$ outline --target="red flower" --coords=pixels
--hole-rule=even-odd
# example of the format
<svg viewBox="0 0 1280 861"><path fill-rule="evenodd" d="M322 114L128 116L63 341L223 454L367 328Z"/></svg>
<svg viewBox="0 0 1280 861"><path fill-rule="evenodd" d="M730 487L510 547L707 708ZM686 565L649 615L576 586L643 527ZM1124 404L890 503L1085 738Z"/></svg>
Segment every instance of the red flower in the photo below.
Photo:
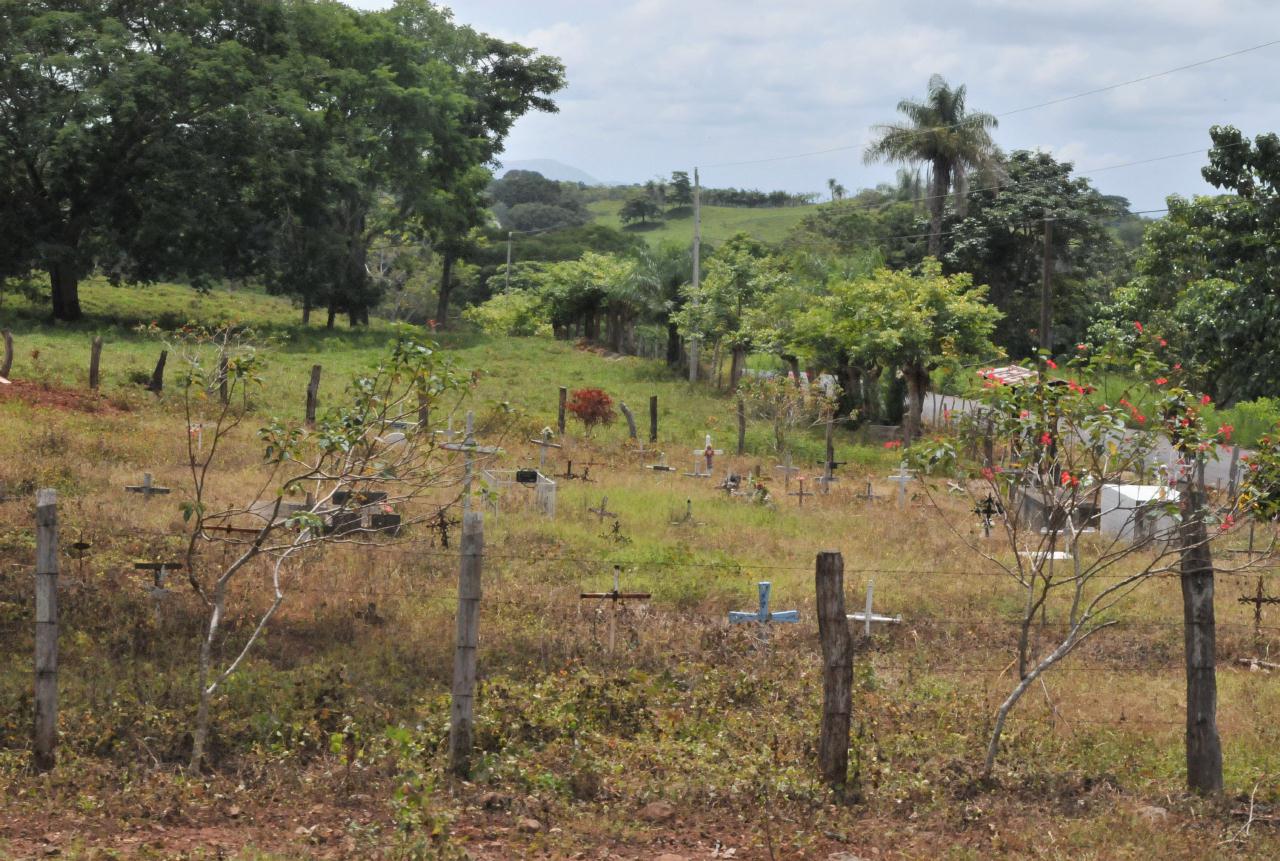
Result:
<svg viewBox="0 0 1280 861"><path fill-rule="evenodd" d="M1234 516L1231 514L1227 514L1220 526L1219 529L1224 532L1232 528L1235 524Z"/></svg>
<svg viewBox="0 0 1280 861"><path fill-rule="evenodd" d="M1088 348L1087 347L1084 343L1078 343L1076 349L1079 351L1084 351Z"/></svg>
<svg viewBox="0 0 1280 861"><path fill-rule="evenodd" d="M1223 437L1224 441L1230 441L1234 429L1233 425L1228 424L1224 424L1219 428L1219 432Z"/></svg>
<svg viewBox="0 0 1280 861"><path fill-rule="evenodd" d="M1047 446L1051 443L1052 439L1051 434L1047 431L1042 433L1040 439L1040 443Z"/></svg>
<svg viewBox="0 0 1280 861"><path fill-rule="evenodd" d="M1207 405L1211 403L1211 399L1209 395L1206 394L1201 397L1201 402L1203 405Z"/></svg>
<svg viewBox="0 0 1280 861"><path fill-rule="evenodd" d="M1052 359L1046 359L1046 364L1049 368L1057 370L1058 366Z"/></svg>
<svg viewBox="0 0 1280 861"><path fill-rule="evenodd" d="M1134 321L1134 325L1136 329L1140 333L1144 331L1142 323L1138 321Z"/></svg>
<svg viewBox="0 0 1280 861"><path fill-rule="evenodd" d="M1061 482L1064 487L1070 486L1071 487L1079 487L1079 479L1074 477L1068 471L1063 471L1061 478Z"/></svg>
<svg viewBox="0 0 1280 861"><path fill-rule="evenodd" d="M1167 347L1167 342L1165 339L1161 338L1160 340L1159 338L1159 345L1162 347Z"/></svg>
<svg viewBox="0 0 1280 861"><path fill-rule="evenodd" d="M902 444L900 440L891 440L884 443L883 447L886 449L894 449L899 448Z"/></svg>
<svg viewBox="0 0 1280 861"><path fill-rule="evenodd" d="M1177 363L1173 366L1173 370L1177 371L1181 371L1182 367L1181 363Z"/></svg>
<svg viewBox="0 0 1280 861"><path fill-rule="evenodd" d="M1158 377L1154 380L1156 385L1165 385L1168 381L1168 379L1164 377Z"/></svg>
<svg viewBox="0 0 1280 861"><path fill-rule="evenodd" d="M982 477L989 481L994 479L994 473L991 467L983 467L981 471Z"/></svg>
<svg viewBox="0 0 1280 861"><path fill-rule="evenodd" d="M1024 409L1020 411L1020 418L1028 418L1030 414L1028 410Z"/></svg>

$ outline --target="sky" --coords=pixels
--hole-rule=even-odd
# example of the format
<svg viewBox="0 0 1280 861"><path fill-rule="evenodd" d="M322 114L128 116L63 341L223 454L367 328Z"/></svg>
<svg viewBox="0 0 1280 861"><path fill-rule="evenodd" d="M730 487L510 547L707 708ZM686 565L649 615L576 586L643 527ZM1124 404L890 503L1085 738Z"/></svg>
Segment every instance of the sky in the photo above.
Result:
<svg viewBox="0 0 1280 861"><path fill-rule="evenodd" d="M832 177L851 191L893 179L894 165L865 165L862 154L874 124L895 120L898 100L923 98L931 73L967 87L969 109L999 114L1280 40L1280 3L1267 0L785 0L457 0L447 4L461 23L561 58L569 83L555 98L560 112L521 117L509 137L503 160L556 159L608 182L638 182L700 167L703 185L823 192ZM1159 209L1168 195L1211 192L1199 175L1213 124L1234 124L1249 136L1280 129L1279 44L1113 90L1002 117L994 139L1004 150L1041 149L1072 163L1104 193L1126 196L1134 209ZM361 9L385 8L390 0L348 0ZM1115 165L1190 152L1142 165ZM802 157L789 156L838 148L838 152Z"/></svg>

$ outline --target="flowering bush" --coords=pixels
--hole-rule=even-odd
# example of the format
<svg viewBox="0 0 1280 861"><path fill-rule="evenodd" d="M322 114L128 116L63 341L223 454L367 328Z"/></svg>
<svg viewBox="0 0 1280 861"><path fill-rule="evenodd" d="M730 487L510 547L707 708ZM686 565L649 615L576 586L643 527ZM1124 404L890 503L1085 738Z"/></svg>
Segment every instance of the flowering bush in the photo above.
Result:
<svg viewBox="0 0 1280 861"><path fill-rule="evenodd" d="M565 408L584 424L585 431L589 434L598 425L609 425L617 418L613 408L613 402L609 395L599 388L573 390Z"/></svg>

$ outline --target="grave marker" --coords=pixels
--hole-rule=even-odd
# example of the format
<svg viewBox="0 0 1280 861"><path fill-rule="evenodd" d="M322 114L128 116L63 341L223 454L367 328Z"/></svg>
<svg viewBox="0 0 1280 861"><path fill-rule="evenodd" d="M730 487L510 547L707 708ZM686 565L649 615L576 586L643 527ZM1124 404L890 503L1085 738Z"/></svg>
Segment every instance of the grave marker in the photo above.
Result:
<svg viewBox="0 0 1280 861"><path fill-rule="evenodd" d="M828 784L838 791L843 790L848 774L849 737L852 706L852 646L845 611L843 583L843 561L841 553L828 551L817 555L815 571L819 636L823 655L823 709L818 750L820 771Z"/></svg>
<svg viewBox="0 0 1280 861"><path fill-rule="evenodd" d="M906 505L906 490L907 486L913 478L913 472L908 470L906 462L904 460L900 465L897 473L889 476L888 479L899 485L898 498L898 508L903 509Z"/></svg>
<svg viewBox="0 0 1280 861"><path fill-rule="evenodd" d="M1280 597L1267 596L1264 586L1264 576L1260 574L1257 581L1256 592L1254 596L1240 596L1237 601L1242 604L1252 604L1254 608L1254 635L1256 640L1261 640L1262 618L1262 609L1264 605L1273 604L1280 604Z"/></svg>
<svg viewBox="0 0 1280 861"><path fill-rule="evenodd" d="M529 441L540 447L539 464L539 472L545 472L545 466L547 449L561 449L563 445L551 442L553 433L550 427L544 427L540 438L531 438Z"/></svg>
<svg viewBox="0 0 1280 861"><path fill-rule="evenodd" d="M159 395L163 389L163 380L168 351L162 350L148 385L147 389L153 393Z"/></svg>
<svg viewBox="0 0 1280 861"><path fill-rule="evenodd" d="M784 492L789 490L789 484L793 475L801 471L800 468L792 465L792 457L789 450L785 457L784 464L776 466L775 469L784 472Z"/></svg>
<svg viewBox="0 0 1280 861"><path fill-rule="evenodd" d="M756 622L762 626L762 633L767 640L768 625L775 623L799 623L799 615L797 610L775 611L770 611L771 582L767 581L758 582L759 607L756 612L742 611L729 611L727 620L732 624L739 623Z"/></svg>
<svg viewBox="0 0 1280 861"><path fill-rule="evenodd" d="M0 378L6 378L4 383L8 384L14 356L13 338L9 329L0 330L0 337L3 341L3 357L0 361Z"/></svg>
<svg viewBox="0 0 1280 861"><path fill-rule="evenodd" d="M686 509L684 515L671 519L670 523L674 525L700 526L701 524L693 520L692 511L692 504L691 499L686 499Z"/></svg>
<svg viewBox="0 0 1280 861"><path fill-rule="evenodd" d="M474 439L474 414L471 410L466 414L465 435L462 443L448 443L442 448L452 451L461 451L466 453L463 496L464 520L466 512L470 511L470 500L474 475L474 460L476 454L491 455L498 453L502 450L495 446L481 446Z"/></svg>
<svg viewBox="0 0 1280 861"><path fill-rule="evenodd" d="M34 763L37 770L48 771L54 767L55 757L57 714L58 616L57 593L58 570L58 527L56 490L42 489L37 492L36 523L36 558L35 577L36 597L35 664Z"/></svg>
<svg viewBox="0 0 1280 861"><path fill-rule="evenodd" d="M627 600L647 600L651 598L651 594L647 592L633 592L625 593L620 591L620 581L621 565L613 565L613 589L608 592L586 592L580 593L580 600L610 600L610 611L608 631L608 654L613 654L615 648L616 632L616 619L619 607L619 603Z"/></svg>
<svg viewBox="0 0 1280 861"><path fill-rule="evenodd" d="M161 624L162 618L162 601L169 594L169 590L165 587L165 578L168 572L183 569L182 563L174 562L138 562L133 565L134 570L148 571L152 572L153 582L151 587L148 591L155 603L154 611L156 624Z"/></svg>
<svg viewBox="0 0 1280 861"><path fill-rule="evenodd" d="M655 444L658 440L658 395L652 395L649 400L649 417L650 421L649 442Z"/></svg>
<svg viewBox="0 0 1280 861"><path fill-rule="evenodd" d="M153 495L163 495L171 493L171 489L153 484L153 475L150 472L144 473L142 484L137 486L125 486L126 492L137 493L141 494L148 499Z"/></svg>
<svg viewBox="0 0 1280 861"><path fill-rule="evenodd" d="M91 343L91 352L89 370L89 379L88 381L90 390L97 391L99 387L100 365L100 361L103 342L101 336L95 336Z"/></svg>
<svg viewBox="0 0 1280 861"><path fill-rule="evenodd" d="M712 444L711 435L707 433L704 449L693 451L693 471L684 475L689 477L702 478L709 478L712 474L715 455L724 455L723 450L715 449ZM702 472L699 468L699 458L701 458L706 471Z"/></svg>
<svg viewBox="0 0 1280 861"><path fill-rule="evenodd" d="M318 392L320 383L322 367L319 363L312 366L309 382L306 391L305 414L305 422L308 427L314 427L318 405Z"/></svg>
<svg viewBox="0 0 1280 861"><path fill-rule="evenodd" d="M589 512L597 515L602 522L606 518L616 518L618 515L607 510L607 496L603 496L599 508L588 508Z"/></svg>
<svg viewBox="0 0 1280 861"><path fill-rule="evenodd" d="M637 428L634 415L630 408L623 402L619 400L619 405L620 409L623 414L628 426L629 438L633 440L638 440L638 435Z"/></svg>
<svg viewBox="0 0 1280 861"><path fill-rule="evenodd" d="M973 513L979 516L984 532L984 538L990 538L993 521L994 516L1001 512L1001 506L990 492L973 510Z"/></svg>
<svg viewBox="0 0 1280 861"><path fill-rule="evenodd" d="M793 495L798 497L798 507L803 507L803 501L806 497L814 495L812 492L806 492L805 487L805 479L803 476L798 479L799 488L797 492L790 493L787 495Z"/></svg>
<svg viewBox="0 0 1280 861"><path fill-rule="evenodd" d="M856 612L847 616L848 620L864 622L864 636L868 638L872 635L872 623L889 624L901 624L902 620L901 615L893 616L873 613L873 593L874 581L869 579L866 593L865 608L863 612Z"/></svg>

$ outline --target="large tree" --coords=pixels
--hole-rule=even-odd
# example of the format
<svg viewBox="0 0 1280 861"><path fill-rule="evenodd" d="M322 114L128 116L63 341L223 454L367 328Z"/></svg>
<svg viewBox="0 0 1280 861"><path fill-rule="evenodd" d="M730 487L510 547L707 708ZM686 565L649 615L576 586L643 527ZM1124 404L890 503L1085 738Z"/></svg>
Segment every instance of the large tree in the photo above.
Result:
<svg viewBox="0 0 1280 861"><path fill-rule="evenodd" d="M90 0L0 0L0 229L6 234L0 271L13 274L36 269L48 272L54 318L73 321L81 316L78 282L97 265L114 278L141 281L162 277L201 278L242 272L249 266L256 201L245 180L263 161L263 147L280 127L280 95L264 70L283 39L286 6L278 0L249 3L232 0L194 0L185 3Z"/></svg>
<svg viewBox="0 0 1280 861"><path fill-rule="evenodd" d="M1084 339L1099 305L1108 300L1114 288L1125 281L1130 269L1128 253L1108 229L1108 223L1124 217L1129 209L1124 199L1103 196L1084 178L1072 175L1072 165L1041 152L1015 151L1000 166L1007 181L973 190L967 195L967 213L946 220L950 246L942 259L948 272L967 272L990 288L989 299L1004 315L995 332L995 342L1014 356L1028 355L1038 347L1046 221L1052 221L1051 246L1053 301L1053 342L1058 345L1073 345Z"/></svg>
<svg viewBox="0 0 1280 861"><path fill-rule="evenodd" d="M887 123L872 127L878 138L866 148L865 157L868 162L884 161L926 165L930 173L929 207L930 221L928 254L938 258L942 252L941 240L943 216L946 199L952 191L962 198L968 172L985 168L996 150L989 132L997 126L997 119L989 113L967 111L966 86L952 87L938 74L930 78L925 101L905 99L898 103L898 111L905 116L906 122Z"/></svg>

